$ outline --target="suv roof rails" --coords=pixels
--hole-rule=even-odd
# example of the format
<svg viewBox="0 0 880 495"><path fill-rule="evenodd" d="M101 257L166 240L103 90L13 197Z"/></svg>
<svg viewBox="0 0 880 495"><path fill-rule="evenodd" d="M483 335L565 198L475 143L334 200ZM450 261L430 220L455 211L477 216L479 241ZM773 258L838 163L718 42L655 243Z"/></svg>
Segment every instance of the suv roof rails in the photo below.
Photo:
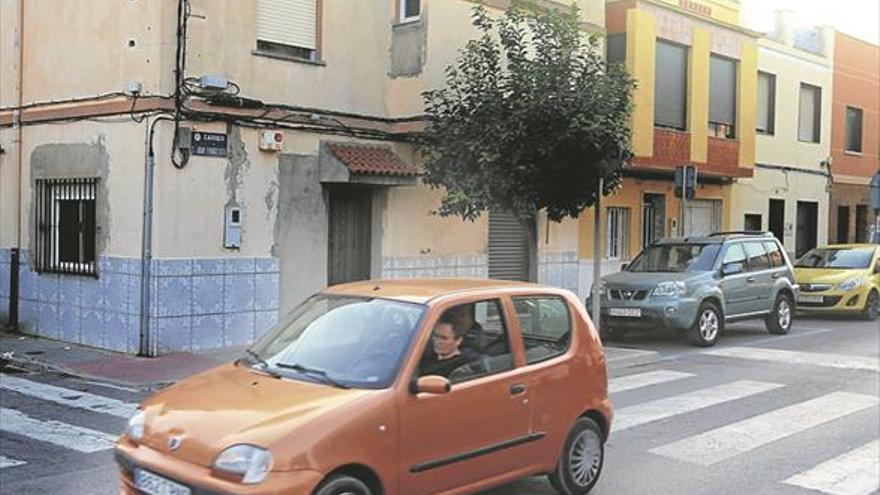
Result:
<svg viewBox="0 0 880 495"><path fill-rule="evenodd" d="M742 235L765 236L772 236L773 234L767 231L745 230L738 231L723 231L711 233L709 237L725 236L730 235Z"/></svg>

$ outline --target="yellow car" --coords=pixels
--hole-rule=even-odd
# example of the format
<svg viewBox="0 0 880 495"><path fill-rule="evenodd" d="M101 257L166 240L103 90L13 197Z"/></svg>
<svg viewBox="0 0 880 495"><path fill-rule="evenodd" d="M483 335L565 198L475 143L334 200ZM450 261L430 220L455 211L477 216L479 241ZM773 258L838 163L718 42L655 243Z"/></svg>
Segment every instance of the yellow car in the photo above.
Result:
<svg viewBox="0 0 880 495"><path fill-rule="evenodd" d="M795 266L795 278L800 287L800 293L797 303L798 309L806 313L848 314L858 315L867 320L875 320L880 310L880 247L872 244L840 244L813 249L800 258Z"/></svg>

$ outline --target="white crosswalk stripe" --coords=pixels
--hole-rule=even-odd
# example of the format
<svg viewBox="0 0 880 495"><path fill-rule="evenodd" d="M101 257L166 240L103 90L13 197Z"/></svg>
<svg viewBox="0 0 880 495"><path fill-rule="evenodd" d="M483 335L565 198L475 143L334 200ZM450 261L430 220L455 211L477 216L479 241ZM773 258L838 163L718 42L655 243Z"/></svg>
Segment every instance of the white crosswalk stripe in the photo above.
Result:
<svg viewBox="0 0 880 495"><path fill-rule="evenodd" d="M71 407L128 418L134 414L137 405L110 398L85 392L55 386L2 374L0 378L0 388L8 390L43 400Z"/></svg>
<svg viewBox="0 0 880 495"><path fill-rule="evenodd" d="M749 360L768 361L787 364L800 364L818 366L840 369L848 369L880 372L880 359L869 357L841 355L825 353L803 352L750 347L732 347L707 351L703 354Z"/></svg>
<svg viewBox="0 0 880 495"><path fill-rule="evenodd" d="M33 439L82 452L89 453L112 449L116 440L115 436L102 432L53 420L43 420L34 418L14 409L6 408L0 408L0 431L28 437Z"/></svg>
<svg viewBox="0 0 880 495"><path fill-rule="evenodd" d="M612 425L612 431L620 431L663 419L691 412L700 409L747 397L782 387L781 384L744 380L652 401L623 408L615 412L615 420Z"/></svg>
<svg viewBox="0 0 880 495"><path fill-rule="evenodd" d="M615 378L609 381L609 393L616 393L669 382L695 376L694 374L665 370L658 370L649 372Z"/></svg>
<svg viewBox="0 0 880 495"><path fill-rule="evenodd" d="M787 479L785 483L791 485L818 491L833 495L866 495L880 491L880 440L876 440L821 464L814 468Z"/></svg>
<svg viewBox="0 0 880 495"><path fill-rule="evenodd" d="M845 416L877 405L880 400L876 397L845 392L834 392L805 402L785 407L697 435L652 449L651 453L704 466L712 465L730 458Z"/></svg>
<svg viewBox="0 0 880 495"><path fill-rule="evenodd" d="M17 459L6 457L0 454L0 469L18 466L26 464L26 462Z"/></svg>

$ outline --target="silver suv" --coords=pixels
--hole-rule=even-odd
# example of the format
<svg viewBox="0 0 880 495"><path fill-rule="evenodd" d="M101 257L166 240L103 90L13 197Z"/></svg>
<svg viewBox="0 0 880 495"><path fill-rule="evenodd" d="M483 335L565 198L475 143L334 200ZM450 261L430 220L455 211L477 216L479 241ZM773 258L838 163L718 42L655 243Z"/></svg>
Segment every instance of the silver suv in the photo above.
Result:
<svg viewBox="0 0 880 495"><path fill-rule="evenodd" d="M659 329L675 329L685 332L693 344L703 347L715 345L727 322L759 318L764 319L769 333L786 334L790 330L798 293L790 260L778 240L769 233L757 232L721 232L705 237L664 239L644 249L623 271L602 278L599 292L601 300L601 332L608 338L632 329L652 330Z"/></svg>

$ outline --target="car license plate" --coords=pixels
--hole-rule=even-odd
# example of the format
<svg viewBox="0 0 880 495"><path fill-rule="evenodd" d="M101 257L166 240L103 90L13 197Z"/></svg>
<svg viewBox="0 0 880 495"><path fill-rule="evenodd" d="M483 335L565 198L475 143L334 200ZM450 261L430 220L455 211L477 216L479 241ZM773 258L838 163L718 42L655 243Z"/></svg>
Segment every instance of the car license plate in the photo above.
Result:
<svg viewBox="0 0 880 495"><path fill-rule="evenodd" d="M134 475L136 488L141 491L149 495L191 495L191 490L187 487L142 469L136 469Z"/></svg>
<svg viewBox="0 0 880 495"><path fill-rule="evenodd" d="M611 316L622 317L632 317L634 318L641 317L641 308L610 308L609 313Z"/></svg>
<svg viewBox="0 0 880 495"><path fill-rule="evenodd" d="M807 295L800 295L798 298L798 302L811 303L823 303L823 297L821 296Z"/></svg>

